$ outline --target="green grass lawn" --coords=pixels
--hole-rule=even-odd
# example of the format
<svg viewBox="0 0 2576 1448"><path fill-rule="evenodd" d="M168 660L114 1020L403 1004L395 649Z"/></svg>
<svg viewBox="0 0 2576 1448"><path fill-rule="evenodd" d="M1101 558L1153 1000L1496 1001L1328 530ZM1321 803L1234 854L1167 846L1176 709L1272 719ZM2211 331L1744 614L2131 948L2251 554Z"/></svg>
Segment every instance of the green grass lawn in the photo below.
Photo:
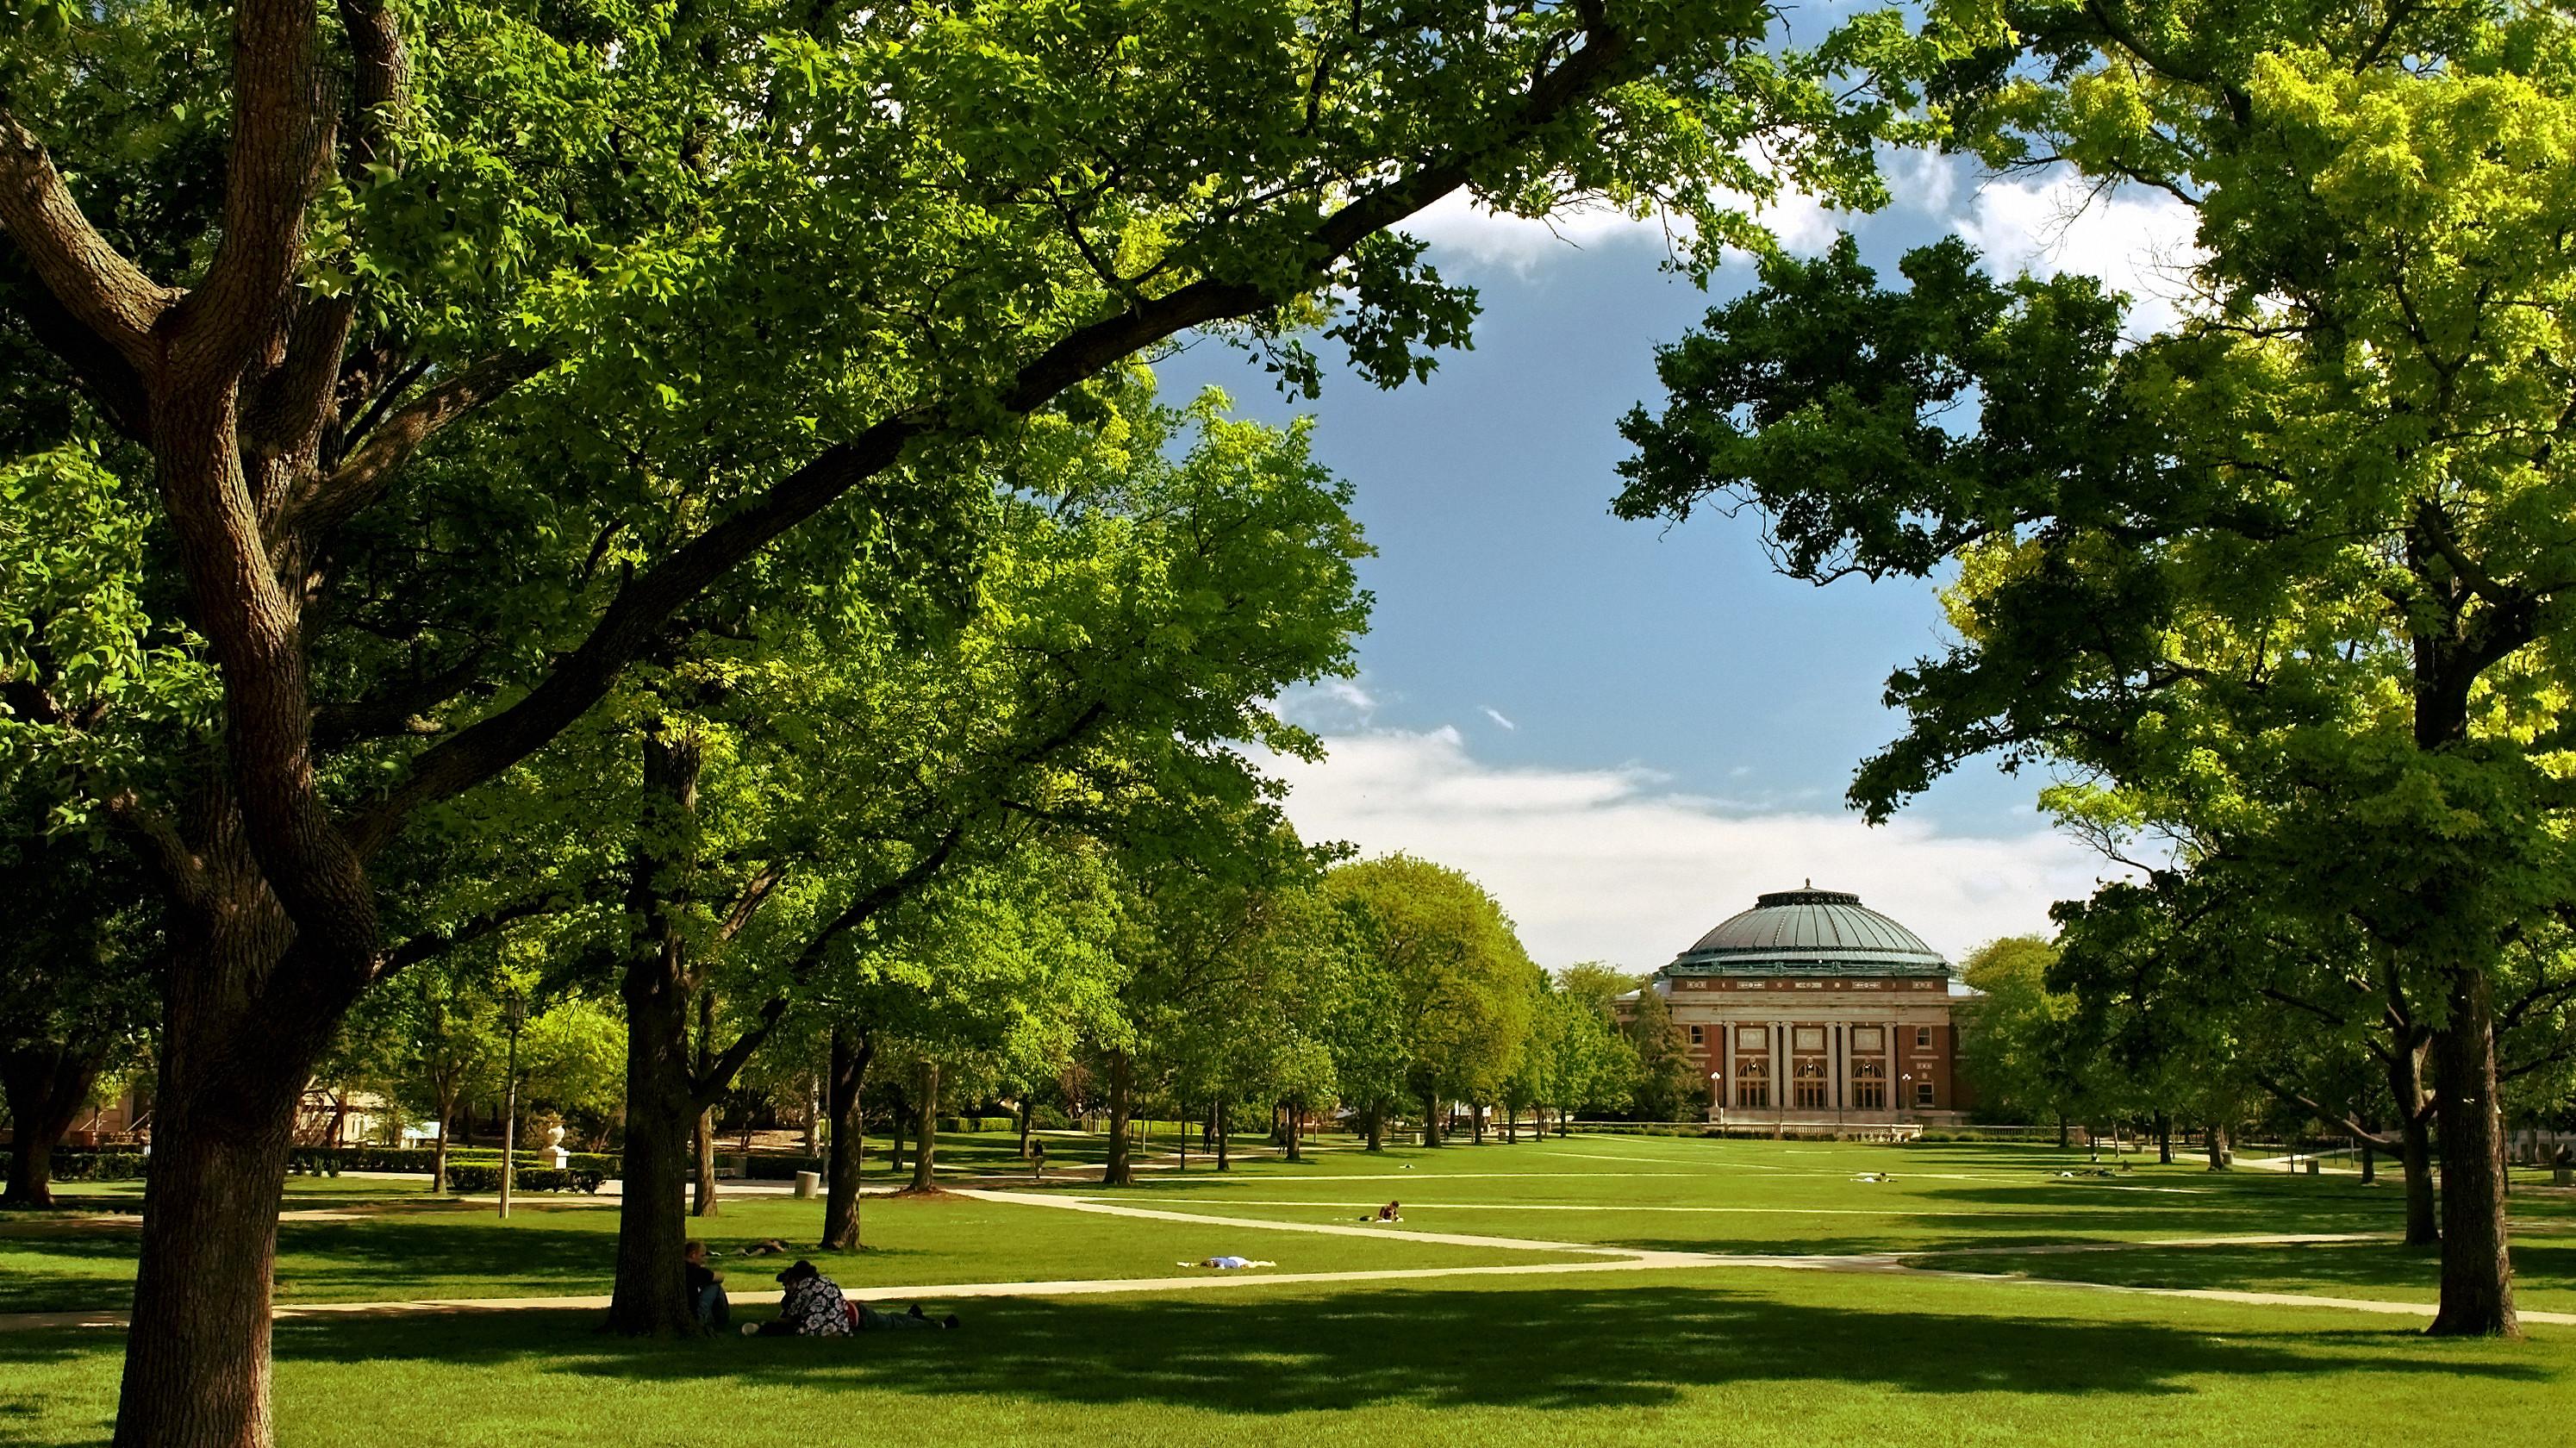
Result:
<svg viewBox="0 0 2576 1448"><path fill-rule="evenodd" d="M690 1230L720 1255L765 1238L780 1237L853 1292L877 1285L1174 1275L1177 1262L1226 1252L1274 1260L1286 1271L1338 1271L1580 1259L1557 1255L1214 1226L1207 1228L954 1199L870 1198L862 1206L863 1233L871 1245L858 1253L822 1253L809 1247L820 1227L820 1203L769 1196L731 1200L717 1217L693 1220ZM610 1289L617 1215L613 1202L538 1200L501 1222L486 1205L457 1203L330 1221L283 1222L276 1279L281 1303L601 1294ZM129 1297L136 1235L131 1224L23 1223L0 1233L0 1312L122 1307ZM783 1261L743 1258L726 1265L738 1288L776 1290L770 1278Z"/></svg>
<svg viewBox="0 0 2576 1448"><path fill-rule="evenodd" d="M1784 1272L1695 1271L1127 1296L966 1301L963 1332L818 1340L739 1339L640 1344L598 1338L587 1314L286 1322L277 1330L279 1438L284 1445L716 1444L793 1448L860 1437L893 1443L1523 1445L1667 1442L2160 1445L2327 1442L2342 1445L2475 1440L2486 1445L2561 1444L2576 1388L2576 1331L2540 1329L2524 1344L2428 1341L2389 1321L2326 1310L2269 1310L1989 1284ZM112 1333L58 1331L0 1335L0 1441L51 1447L106 1440L119 1345Z"/></svg>
<svg viewBox="0 0 2576 1448"><path fill-rule="evenodd" d="M965 1334L644 1344L599 1339L592 1313L286 1321L278 1331L281 1442L511 1445L558 1435L604 1443L810 1444L851 1434L977 1442L1411 1443L1540 1444L1636 1441L2217 1443L2449 1439L2473 1419L2482 1443L2562 1442L2576 1391L2576 1330L2540 1325L2525 1344L2427 1342L2405 1318L2102 1294L2052 1284L1733 1268L964 1301ZM2085 1158L2035 1147L1578 1138L1534 1144L1367 1151L1328 1139L1304 1163L1242 1157L1232 1172L1151 1170L1132 1191L1060 1182L1046 1194L1273 1223L1347 1223L1389 1198L1404 1202L1405 1230L1726 1253L1902 1253L1925 1266L2125 1285L2234 1288L2429 1302L2436 1264L2390 1243L2145 1247L2158 1238L2395 1231L2401 1206L2395 1182L2145 1165L2113 1178L2061 1176ZM816 1259L849 1287L1170 1275L1175 1260L1236 1251L1304 1272L1598 1260L1433 1243L1122 1218L944 1196L867 1201L868 1252ZM609 1286L614 1203L538 1196L505 1224L483 1203L424 1200L414 1183L290 1183L288 1207L347 1211L282 1225L278 1295L285 1302L601 1293ZM119 1339L89 1330L0 1333L0 1444L61 1445L104 1440ZM0 1218L0 1311L122 1305L132 1269L133 1223L59 1213ZM2514 1202L2518 1278L2525 1307L2576 1311L2576 1200L2524 1178ZM810 1240L818 1203L739 1195L691 1228L721 1251L763 1237ZM947 1162L987 1170L1017 1166L1012 1138L993 1132L942 1138ZM1098 1140L1050 1139L1051 1162L1098 1159ZM765 1287L776 1262L735 1259L736 1287ZM2065 1242L2111 1249L2053 1255L2014 1249Z"/></svg>

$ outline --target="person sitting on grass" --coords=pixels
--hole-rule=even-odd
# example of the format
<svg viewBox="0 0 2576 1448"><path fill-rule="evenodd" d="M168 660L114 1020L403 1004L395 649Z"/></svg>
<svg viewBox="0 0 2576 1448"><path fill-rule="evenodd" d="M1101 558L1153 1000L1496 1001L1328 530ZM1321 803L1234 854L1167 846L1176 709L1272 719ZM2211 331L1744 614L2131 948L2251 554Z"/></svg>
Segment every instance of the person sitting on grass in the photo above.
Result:
<svg viewBox="0 0 2576 1448"><path fill-rule="evenodd" d="M800 1259L776 1276L785 1289L778 1318L763 1323L746 1322L741 1329L743 1335L847 1335L852 1331L851 1316L840 1288L816 1269L810 1261Z"/></svg>
<svg viewBox="0 0 2576 1448"><path fill-rule="evenodd" d="M719 1330L729 1325L730 1316L729 1301L722 1285L723 1273L707 1266L707 1247L703 1241L690 1240L684 1246L684 1261L688 1295L696 1322L703 1330Z"/></svg>

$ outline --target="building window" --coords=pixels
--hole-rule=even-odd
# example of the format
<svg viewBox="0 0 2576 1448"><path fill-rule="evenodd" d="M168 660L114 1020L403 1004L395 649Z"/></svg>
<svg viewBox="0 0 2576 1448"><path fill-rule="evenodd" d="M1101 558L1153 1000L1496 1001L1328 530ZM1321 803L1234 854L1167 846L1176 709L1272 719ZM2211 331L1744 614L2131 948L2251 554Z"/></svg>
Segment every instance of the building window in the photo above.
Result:
<svg viewBox="0 0 2576 1448"><path fill-rule="evenodd" d="M1916 1106L1926 1108L1932 1107L1935 1103L1934 1086L1930 1081L1916 1083Z"/></svg>
<svg viewBox="0 0 2576 1448"><path fill-rule="evenodd" d="M1852 1084L1852 1109L1870 1111L1886 1109L1887 1099L1884 1066L1877 1062L1860 1062L1855 1065Z"/></svg>
<svg viewBox="0 0 2576 1448"><path fill-rule="evenodd" d="M1736 1027L1736 1046L1739 1051L1767 1052L1769 1046L1767 1027L1755 1025L1744 1025Z"/></svg>
<svg viewBox="0 0 2576 1448"><path fill-rule="evenodd" d="M1856 1052L1879 1053L1884 1050L1884 1028L1872 1026L1868 1027L1853 1027L1851 1034L1851 1049Z"/></svg>
<svg viewBox="0 0 2576 1448"><path fill-rule="evenodd" d="M1794 1103L1798 1109L1820 1110L1827 1106L1827 1067L1822 1061L1799 1061L1793 1065Z"/></svg>
<svg viewBox="0 0 2576 1448"><path fill-rule="evenodd" d="M1794 1027L1793 1032L1792 1049L1799 1051L1820 1051L1824 1049L1824 1030L1820 1027Z"/></svg>
<svg viewBox="0 0 2576 1448"><path fill-rule="evenodd" d="M1768 1109L1770 1102L1769 1077L1769 1064L1766 1059L1752 1058L1739 1061L1736 1088L1736 1106L1741 1109Z"/></svg>
<svg viewBox="0 0 2576 1448"><path fill-rule="evenodd" d="M1917 1026L1915 1033L1915 1047L1929 1049L1933 1043L1933 1037L1932 1028L1928 1026Z"/></svg>
<svg viewBox="0 0 2576 1448"><path fill-rule="evenodd" d="M1699 1024L1693 1024L1688 1027L1690 1045L1700 1046L1705 1045L1704 1026Z"/></svg>

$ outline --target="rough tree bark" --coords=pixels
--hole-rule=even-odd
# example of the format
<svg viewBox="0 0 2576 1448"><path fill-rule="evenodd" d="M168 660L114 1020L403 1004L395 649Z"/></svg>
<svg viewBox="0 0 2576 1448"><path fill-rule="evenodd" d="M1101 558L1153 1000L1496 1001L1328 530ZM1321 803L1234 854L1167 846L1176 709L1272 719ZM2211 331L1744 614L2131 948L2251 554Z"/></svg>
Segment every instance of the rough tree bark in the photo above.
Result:
<svg viewBox="0 0 2576 1448"><path fill-rule="evenodd" d="M2448 1017L2432 1041L2437 1093L2442 1102L2441 1207L2443 1248L2439 1307L2428 1333L2443 1336L2521 1336L2513 1293L2506 1220L2504 1139L2498 1095L2494 1016L2490 982L2484 971L2463 971L2451 990Z"/></svg>
<svg viewBox="0 0 2576 1448"><path fill-rule="evenodd" d="M1103 1179L1103 1186L1132 1186L1132 1157L1128 1135L1130 1118L1132 1081L1132 1062L1124 1050L1110 1052L1110 1115L1106 1162Z"/></svg>
<svg viewBox="0 0 2576 1448"><path fill-rule="evenodd" d="M861 1246L861 1192L863 1165L863 1114L860 1103L874 1046L871 1034L844 1021L834 1022L825 1090L829 1127L824 1224L819 1246L831 1250L855 1250Z"/></svg>
<svg viewBox="0 0 2576 1448"><path fill-rule="evenodd" d="M2172 1124L2170 1113L2160 1109L2154 1113L2154 1127L2157 1144L2159 1165L2171 1165L2173 1161Z"/></svg>
<svg viewBox="0 0 2576 1448"><path fill-rule="evenodd" d="M1426 1089L1422 1094L1424 1109L1424 1146L1435 1147L1442 1145L1438 1096L1436 1091Z"/></svg>
<svg viewBox="0 0 2576 1448"><path fill-rule="evenodd" d="M103 1054L58 1041L28 1041L0 1055L0 1091L4 1091L13 1129L5 1194L0 1194L0 1207L52 1207L52 1154L79 1115L103 1063Z"/></svg>
<svg viewBox="0 0 2576 1448"><path fill-rule="evenodd" d="M1294 1100L1283 1105L1285 1159L1291 1163L1303 1161L1301 1148L1302 1104Z"/></svg>
<svg viewBox="0 0 2576 1448"><path fill-rule="evenodd" d="M690 1050L690 1013L696 995L671 904L693 853L689 845L703 755L698 740L654 731L643 736L643 792L647 809L631 868L628 909L636 931L620 986L627 1015L626 1125L615 1280L607 1328L633 1336L692 1335L698 1326L685 1289L685 1218L682 1207L691 1160L691 1134L703 1110Z"/></svg>
<svg viewBox="0 0 2576 1448"><path fill-rule="evenodd" d="M919 1067L919 1083L915 1125L916 1147L913 1173L910 1188L914 1191L934 1191L937 1142L936 1134L939 1084L939 1067L935 1061L924 1060Z"/></svg>
<svg viewBox="0 0 2576 1448"><path fill-rule="evenodd" d="M2214 1171L2227 1169L2231 1163L2228 1130L2224 1124L2214 1120L2207 1124L2205 1140L2208 1169Z"/></svg>
<svg viewBox="0 0 2576 1448"><path fill-rule="evenodd" d="M1383 1151L1383 1135L1384 1113L1381 1104L1372 1101L1363 1112L1363 1124L1366 1148L1370 1152Z"/></svg>

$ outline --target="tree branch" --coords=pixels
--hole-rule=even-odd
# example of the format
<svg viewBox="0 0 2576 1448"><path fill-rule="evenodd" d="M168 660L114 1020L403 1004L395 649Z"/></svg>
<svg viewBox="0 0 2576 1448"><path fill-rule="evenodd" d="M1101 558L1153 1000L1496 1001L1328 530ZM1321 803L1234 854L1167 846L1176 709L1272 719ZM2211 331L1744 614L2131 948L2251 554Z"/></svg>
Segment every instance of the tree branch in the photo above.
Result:
<svg viewBox="0 0 2576 1448"><path fill-rule="evenodd" d="M273 532L281 536L291 531L316 539L338 527L380 496L398 470L444 427L494 401L543 370L552 360L543 354L511 352L484 359L432 387L411 402L387 414L335 470L316 479L286 505Z"/></svg>
<svg viewBox="0 0 2576 1448"><path fill-rule="evenodd" d="M178 303L172 321L179 335L171 359L205 385L226 385L271 341L300 262L307 206L328 158L334 119L318 54L316 7L308 0L239 0L234 9L231 145L226 168L221 240L203 282Z"/></svg>
<svg viewBox="0 0 2576 1448"><path fill-rule="evenodd" d="M138 370L151 362L150 334L180 293L155 282L105 240L82 214L43 145L4 108L0 108L0 222L30 268L68 317Z"/></svg>
<svg viewBox="0 0 2576 1448"><path fill-rule="evenodd" d="M877 422L793 472L755 502L714 525L621 588L583 643L566 655L520 702L424 752L407 777L351 822L351 836L362 854L382 849L416 808L471 788L530 754L590 708L696 594L799 524L894 467L907 443L929 432L958 399L947 400ZM1307 237L1301 284L1317 285L1353 246L1467 184L1473 168L1568 114L1592 95L1627 78L1634 49L1627 35L1601 24L1588 28L1586 43L1529 90L1513 110L1480 131L1477 140L1367 192L1324 219ZM1289 301L1289 291L1203 277L1161 297L1142 299L1071 332L1039 352L1000 391L1001 406L1024 415L1129 355L1192 327L1260 312Z"/></svg>

